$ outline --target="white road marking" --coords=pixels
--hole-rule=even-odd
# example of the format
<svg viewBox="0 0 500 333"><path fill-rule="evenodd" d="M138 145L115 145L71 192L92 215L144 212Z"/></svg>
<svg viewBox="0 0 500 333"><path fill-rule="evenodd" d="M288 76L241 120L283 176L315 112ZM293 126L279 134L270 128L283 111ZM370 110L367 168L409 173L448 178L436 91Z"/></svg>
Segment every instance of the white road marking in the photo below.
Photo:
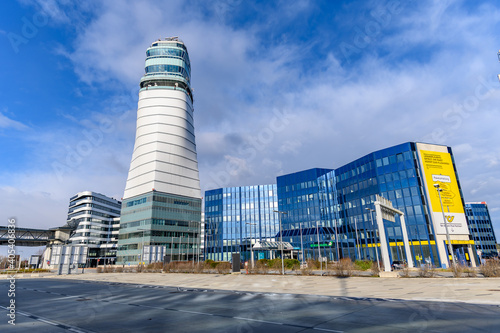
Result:
<svg viewBox="0 0 500 333"><path fill-rule="evenodd" d="M287 324L276 322L267 321L263 320L254 319L250 318L238 317L232 317L235 319L245 320L248 321L252 321L266 323L278 325L287 325Z"/></svg>
<svg viewBox="0 0 500 333"><path fill-rule="evenodd" d="M200 312L185 310L177 310L180 312L195 314L205 315L212 316L213 316L213 314Z"/></svg>
<svg viewBox="0 0 500 333"><path fill-rule="evenodd" d="M315 330L325 331L329 332L342 333L343 333L343 331L331 330L332 329L317 328L312 328Z"/></svg>

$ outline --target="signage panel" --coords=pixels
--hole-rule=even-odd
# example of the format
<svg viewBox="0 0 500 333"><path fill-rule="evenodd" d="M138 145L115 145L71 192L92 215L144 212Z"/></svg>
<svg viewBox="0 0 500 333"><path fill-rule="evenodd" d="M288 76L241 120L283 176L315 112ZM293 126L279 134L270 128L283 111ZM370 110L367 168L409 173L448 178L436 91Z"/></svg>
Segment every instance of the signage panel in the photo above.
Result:
<svg viewBox="0 0 500 333"><path fill-rule="evenodd" d="M442 235L446 234L445 223L449 224L448 225L449 234L458 234L465 235L469 234L464 209L452 160L450 154L444 146L417 144L422 174L434 224L435 232ZM439 184L441 190L441 198L445 215L446 221L444 220L439 195L434 185Z"/></svg>

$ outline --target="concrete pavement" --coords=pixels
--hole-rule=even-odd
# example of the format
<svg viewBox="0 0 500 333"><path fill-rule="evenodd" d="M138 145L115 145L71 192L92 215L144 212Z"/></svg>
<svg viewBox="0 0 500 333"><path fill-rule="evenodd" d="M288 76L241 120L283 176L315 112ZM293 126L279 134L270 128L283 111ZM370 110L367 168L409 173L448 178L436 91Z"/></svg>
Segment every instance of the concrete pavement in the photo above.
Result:
<svg viewBox="0 0 500 333"><path fill-rule="evenodd" d="M393 278L359 277L340 278L328 276L251 275L211 274L150 273L88 273L81 275L47 275L46 278L69 279L111 282L180 287L202 289L231 290L270 293L336 296L359 298L376 298L427 301L461 302L466 303L500 305L500 278Z"/></svg>

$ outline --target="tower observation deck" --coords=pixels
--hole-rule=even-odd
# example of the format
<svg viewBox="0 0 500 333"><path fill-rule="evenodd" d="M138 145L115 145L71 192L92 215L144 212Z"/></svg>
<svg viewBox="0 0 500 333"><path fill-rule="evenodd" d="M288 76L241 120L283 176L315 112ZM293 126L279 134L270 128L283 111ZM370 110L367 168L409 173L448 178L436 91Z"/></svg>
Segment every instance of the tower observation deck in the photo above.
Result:
<svg viewBox="0 0 500 333"><path fill-rule="evenodd" d="M139 101L138 105L136 139L126 187L124 195L124 199L148 192L152 190L192 197L201 198L194 129L193 111L193 97L190 84L191 76L190 61L186 46L177 37L171 37L164 40L157 40L146 50L145 74L140 81Z"/></svg>

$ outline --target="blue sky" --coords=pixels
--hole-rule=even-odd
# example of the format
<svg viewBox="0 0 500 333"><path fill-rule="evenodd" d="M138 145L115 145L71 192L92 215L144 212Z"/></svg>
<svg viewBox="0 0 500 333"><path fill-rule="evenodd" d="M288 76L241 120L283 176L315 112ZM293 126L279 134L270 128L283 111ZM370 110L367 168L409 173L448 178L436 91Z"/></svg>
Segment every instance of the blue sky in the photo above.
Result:
<svg viewBox="0 0 500 333"><path fill-rule="evenodd" d="M117 198L122 197L134 142L138 84L144 69L145 49L158 37L179 36L186 44L190 53L195 101L195 122L202 189L274 182L277 175L315 167L335 168L375 150L409 141L423 141L449 145L453 148L465 201L487 201L499 236L500 232L500 110L500 84L495 76L500 70L496 52L500 47L500 5L493 1L272 1L252 2L229 0L215 2L195 1L116 1L23 0L0 2L0 41L0 143L0 210L2 220L15 216L20 227L55 227L65 222L69 197L82 190L92 190Z"/></svg>

